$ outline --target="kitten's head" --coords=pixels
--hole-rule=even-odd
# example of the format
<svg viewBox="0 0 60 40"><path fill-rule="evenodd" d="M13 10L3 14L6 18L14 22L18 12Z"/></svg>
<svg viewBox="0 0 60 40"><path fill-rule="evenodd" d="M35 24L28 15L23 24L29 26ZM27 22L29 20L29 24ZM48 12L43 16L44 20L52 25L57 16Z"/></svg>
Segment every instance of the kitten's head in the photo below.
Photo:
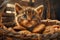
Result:
<svg viewBox="0 0 60 40"><path fill-rule="evenodd" d="M38 6L40 7L34 8L28 7L24 9L18 4L15 4L17 16L17 20L18 24L26 27L30 27L35 26L39 23L40 23L41 16L43 12L44 6L42 5Z"/></svg>

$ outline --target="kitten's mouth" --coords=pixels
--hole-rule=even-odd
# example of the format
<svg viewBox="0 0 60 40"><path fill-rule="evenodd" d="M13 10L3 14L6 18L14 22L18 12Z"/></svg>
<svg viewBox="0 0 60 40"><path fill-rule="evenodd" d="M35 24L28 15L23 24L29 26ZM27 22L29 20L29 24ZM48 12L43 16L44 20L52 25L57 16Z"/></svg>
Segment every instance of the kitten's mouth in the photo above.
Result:
<svg viewBox="0 0 60 40"><path fill-rule="evenodd" d="M24 24L21 24L24 26L29 28L33 26L34 26L34 24L28 23Z"/></svg>
<svg viewBox="0 0 60 40"><path fill-rule="evenodd" d="M20 22L21 25L25 27L31 27L36 25L37 23L33 21L27 22L29 21L27 21Z"/></svg>
<svg viewBox="0 0 60 40"><path fill-rule="evenodd" d="M23 26L28 27L32 27L33 25L29 23L24 23L26 24L22 24Z"/></svg>

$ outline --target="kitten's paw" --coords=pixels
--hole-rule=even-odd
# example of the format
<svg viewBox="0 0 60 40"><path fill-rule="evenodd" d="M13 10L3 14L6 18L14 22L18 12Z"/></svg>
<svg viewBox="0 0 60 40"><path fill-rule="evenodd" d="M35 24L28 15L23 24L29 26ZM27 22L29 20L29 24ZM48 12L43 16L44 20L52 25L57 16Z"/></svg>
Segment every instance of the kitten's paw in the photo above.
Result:
<svg viewBox="0 0 60 40"><path fill-rule="evenodd" d="M37 33L43 31L45 29L45 25L43 24L42 24L38 25L38 26L34 28L32 32Z"/></svg>
<svg viewBox="0 0 60 40"><path fill-rule="evenodd" d="M27 29L21 26L16 26L12 29L19 30L24 30Z"/></svg>
<svg viewBox="0 0 60 40"><path fill-rule="evenodd" d="M18 33L23 34L27 34L25 35L30 34L31 34L31 32L27 30L23 30Z"/></svg>

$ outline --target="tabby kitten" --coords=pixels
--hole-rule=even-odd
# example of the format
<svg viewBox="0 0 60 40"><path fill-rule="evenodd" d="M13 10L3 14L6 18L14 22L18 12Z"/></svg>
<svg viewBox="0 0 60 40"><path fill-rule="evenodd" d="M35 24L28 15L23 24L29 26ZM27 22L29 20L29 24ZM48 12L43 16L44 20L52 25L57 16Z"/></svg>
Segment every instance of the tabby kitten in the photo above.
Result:
<svg viewBox="0 0 60 40"><path fill-rule="evenodd" d="M16 21L17 25L18 25L27 29L30 31L35 30L34 28L38 26L39 25L40 25L40 21L43 13L44 7L45 6L41 5L36 8L29 7L25 8L25 9L21 7L18 3L15 4L16 14L17 12L16 17ZM38 28L39 28L40 27L38 27ZM43 28L43 27L42 26L42 28Z"/></svg>

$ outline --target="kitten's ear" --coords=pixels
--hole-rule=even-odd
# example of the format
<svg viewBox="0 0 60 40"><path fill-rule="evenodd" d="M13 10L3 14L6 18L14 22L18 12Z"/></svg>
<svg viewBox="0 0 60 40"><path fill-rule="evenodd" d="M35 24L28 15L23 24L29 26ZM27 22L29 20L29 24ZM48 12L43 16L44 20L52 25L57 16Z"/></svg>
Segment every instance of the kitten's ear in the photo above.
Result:
<svg viewBox="0 0 60 40"><path fill-rule="evenodd" d="M17 3L15 3L15 9L17 14L15 15L21 14L19 13L22 9L21 5Z"/></svg>
<svg viewBox="0 0 60 40"><path fill-rule="evenodd" d="M37 13L41 14L43 12L44 8L44 7L45 6L41 5L36 8L35 9Z"/></svg>
<svg viewBox="0 0 60 40"><path fill-rule="evenodd" d="M15 7L16 11L18 11L22 10L22 8L20 4L16 3L15 2Z"/></svg>

